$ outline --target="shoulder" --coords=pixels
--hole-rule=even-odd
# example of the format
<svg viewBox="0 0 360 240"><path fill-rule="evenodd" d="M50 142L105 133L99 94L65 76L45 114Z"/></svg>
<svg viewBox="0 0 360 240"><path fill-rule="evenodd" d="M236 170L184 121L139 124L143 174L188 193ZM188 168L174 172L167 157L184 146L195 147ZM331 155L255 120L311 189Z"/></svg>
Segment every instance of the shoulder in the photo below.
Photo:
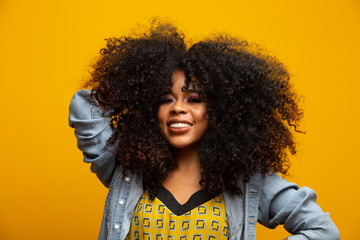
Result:
<svg viewBox="0 0 360 240"><path fill-rule="evenodd" d="M298 190L299 188L297 184L288 181L281 177L278 173L274 172L270 172L261 177L261 188L262 192L264 192L268 194L276 194L277 192L282 191L286 189L291 189Z"/></svg>

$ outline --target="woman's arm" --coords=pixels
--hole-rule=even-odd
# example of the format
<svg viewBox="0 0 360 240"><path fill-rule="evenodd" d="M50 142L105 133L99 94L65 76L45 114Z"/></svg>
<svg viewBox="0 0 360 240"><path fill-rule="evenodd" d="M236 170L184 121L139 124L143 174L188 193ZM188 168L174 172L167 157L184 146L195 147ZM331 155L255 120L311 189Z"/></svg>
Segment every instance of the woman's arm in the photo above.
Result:
<svg viewBox="0 0 360 240"><path fill-rule="evenodd" d="M109 187L115 168L115 153L118 145L118 141L113 145L107 146L107 140L111 137L115 130L109 123L110 121L110 112L104 113L95 98L90 96L90 90L80 90L74 94L69 107L69 126L75 129L75 135L78 142L77 147L83 152L84 162L91 163L91 171L95 173L102 183L107 187Z"/></svg>
<svg viewBox="0 0 360 240"><path fill-rule="evenodd" d="M315 240L339 240L340 236L339 231L331 219L329 213L324 213L320 207L316 203L316 194L312 189L305 187L300 188L295 184L288 182L280 177L276 172L271 175L267 176L263 179L262 188L259 205L259 223L269 228L275 228L278 224L283 224L285 229L293 235L288 237L289 240L293 240L297 239L302 240L308 239Z"/></svg>

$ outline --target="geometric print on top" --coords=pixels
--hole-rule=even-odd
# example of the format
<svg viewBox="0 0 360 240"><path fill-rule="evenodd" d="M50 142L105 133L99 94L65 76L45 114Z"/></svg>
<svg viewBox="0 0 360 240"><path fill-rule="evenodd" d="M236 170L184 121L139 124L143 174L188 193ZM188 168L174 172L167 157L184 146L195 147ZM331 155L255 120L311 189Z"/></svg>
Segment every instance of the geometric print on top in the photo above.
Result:
<svg viewBox="0 0 360 240"><path fill-rule="evenodd" d="M156 196L154 200L150 200L146 189L141 198L138 202L133 216L129 232L125 240L212 240L228 239L228 225L226 217L225 206L222 194L219 195L207 201L194 206L194 203L187 205L192 208L180 215L175 214L166 206L173 204L173 208L178 202L173 198L164 198L164 194L172 194L162 187L161 191L163 195L162 198L165 203ZM198 202L200 198L190 198L189 201ZM172 202L173 200L177 203Z"/></svg>

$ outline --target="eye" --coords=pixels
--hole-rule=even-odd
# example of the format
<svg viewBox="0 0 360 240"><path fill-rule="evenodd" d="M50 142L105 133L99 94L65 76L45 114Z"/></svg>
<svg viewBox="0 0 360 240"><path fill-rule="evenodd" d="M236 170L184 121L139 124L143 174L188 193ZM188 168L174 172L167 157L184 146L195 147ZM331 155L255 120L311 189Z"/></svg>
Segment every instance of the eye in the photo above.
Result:
<svg viewBox="0 0 360 240"><path fill-rule="evenodd" d="M173 99L169 97L162 97L161 100L161 104L164 104L173 102Z"/></svg>
<svg viewBox="0 0 360 240"><path fill-rule="evenodd" d="M200 97L189 97L187 101L190 103L199 103L203 101Z"/></svg>

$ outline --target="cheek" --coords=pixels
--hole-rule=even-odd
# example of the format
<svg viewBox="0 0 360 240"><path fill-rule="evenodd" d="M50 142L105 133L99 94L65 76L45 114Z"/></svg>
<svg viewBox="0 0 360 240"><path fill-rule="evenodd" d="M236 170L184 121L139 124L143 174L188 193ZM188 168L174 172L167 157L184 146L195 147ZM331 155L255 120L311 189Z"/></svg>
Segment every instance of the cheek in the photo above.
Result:
<svg viewBox="0 0 360 240"><path fill-rule="evenodd" d="M208 120L206 114L206 109L200 109L200 110L196 112L196 121L199 126L203 132L204 131L205 131L208 125Z"/></svg>
<svg viewBox="0 0 360 240"><path fill-rule="evenodd" d="M201 107L203 108L196 109L194 112L195 117L196 115L195 120L198 122L207 122L207 114L206 107Z"/></svg>
<svg viewBox="0 0 360 240"><path fill-rule="evenodd" d="M203 118L202 122L201 123L202 130L205 132L206 128L207 130L208 124L208 120L207 120Z"/></svg>

